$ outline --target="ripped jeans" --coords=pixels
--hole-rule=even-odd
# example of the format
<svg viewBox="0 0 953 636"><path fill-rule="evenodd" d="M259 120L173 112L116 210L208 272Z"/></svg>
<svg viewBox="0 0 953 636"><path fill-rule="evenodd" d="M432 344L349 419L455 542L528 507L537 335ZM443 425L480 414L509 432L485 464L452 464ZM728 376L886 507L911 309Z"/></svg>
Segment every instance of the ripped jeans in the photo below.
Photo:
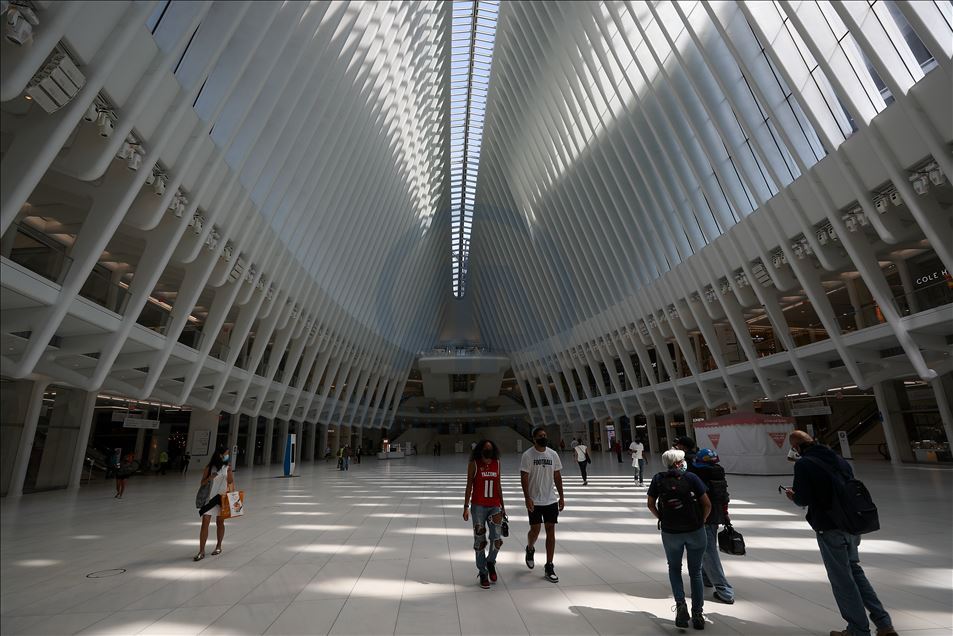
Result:
<svg viewBox="0 0 953 636"><path fill-rule="evenodd" d="M499 550L502 544L501 535L502 511L500 506L488 507L474 504L471 508L471 520L473 525L474 541L473 545L475 552L476 566L481 574L487 574L487 563L494 564ZM501 523L494 523L492 517L500 514Z"/></svg>

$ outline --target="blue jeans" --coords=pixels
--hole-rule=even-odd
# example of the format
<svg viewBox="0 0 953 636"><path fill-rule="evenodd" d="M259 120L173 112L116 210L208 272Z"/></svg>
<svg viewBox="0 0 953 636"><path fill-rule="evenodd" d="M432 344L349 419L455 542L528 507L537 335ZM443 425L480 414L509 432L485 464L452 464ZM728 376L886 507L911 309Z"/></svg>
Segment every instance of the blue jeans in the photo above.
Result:
<svg viewBox="0 0 953 636"><path fill-rule="evenodd" d="M641 485L643 482L645 466L645 459L637 459L637 466L635 470L634 479Z"/></svg>
<svg viewBox="0 0 953 636"><path fill-rule="evenodd" d="M703 560L703 574L719 593L723 597L729 600L734 598L733 588L727 580L721 563L717 540L718 524L709 524L705 526L707 537L707 546Z"/></svg>
<svg viewBox="0 0 953 636"><path fill-rule="evenodd" d="M481 574L487 574L487 563L494 564L500 547L496 542L501 542L501 525L493 522L492 517L502 512L501 507L497 506L490 507L473 504L471 508L471 519L473 526L474 541L473 546L475 551L476 565Z"/></svg>
<svg viewBox="0 0 953 636"><path fill-rule="evenodd" d="M860 565L858 550L861 539L861 535L853 535L840 530L826 530L817 533L817 539L821 554L838 608L842 617L847 621L849 631L854 636L869 636L870 630L865 608L870 613L870 617L879 630L892 626L892 619L883 607Z"/></svg>
<svg viewBox="0 0 953 636"><path fill-rule="evenodd" d="M684 533L669 533L662 531L661 536L663 545L667 558L670 582L674 598L678 604L685 601L685 594L681 572L683 551L687 553L688 570L691 588L692 612L701 612L704 604L704 587L702 577L702 564L707 544L707 534L704 526L695 531Z"/></svg>

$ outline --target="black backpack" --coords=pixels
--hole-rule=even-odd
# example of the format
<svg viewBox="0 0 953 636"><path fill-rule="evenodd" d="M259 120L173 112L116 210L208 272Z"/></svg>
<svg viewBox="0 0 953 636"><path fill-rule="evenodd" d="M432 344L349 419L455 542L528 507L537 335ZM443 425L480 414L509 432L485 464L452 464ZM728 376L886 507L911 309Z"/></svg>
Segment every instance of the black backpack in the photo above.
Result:
<svg viewBox="0 0 953 636"><path fill-rule="evenodd" d="M864 484L838 468L836 470L826 463L814 457L802 457L811 461L825 470L831 478L832 490L831 508L826 511L837 528L850 534L860 535L876 531L880 529L878 510L868 490Z"/></svg>
<svg viewBox="0 0 953 636"><path fill-rule="evenodd" d="M727 486L727 481L723 479L713 479L708 481L706 485L708 489L707 493L711 501L713 509L720 509L730 501L730 497Z"/></svg>
<svg viewBox="0 0 953 636"><path fill-rule="evenodd" d="M690 532L702 527L701 508L690 482L681 476L667 475L659 481L660 492L657 501L657 507L659 514L659 527L662 531L674 533Z"/></svg>

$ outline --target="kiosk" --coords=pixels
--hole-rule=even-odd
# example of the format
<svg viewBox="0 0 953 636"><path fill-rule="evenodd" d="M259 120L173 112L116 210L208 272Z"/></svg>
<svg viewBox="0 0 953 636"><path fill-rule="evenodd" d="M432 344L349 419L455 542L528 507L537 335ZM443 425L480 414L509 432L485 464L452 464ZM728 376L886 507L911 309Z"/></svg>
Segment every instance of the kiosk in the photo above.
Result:
<svg viewBox="0 0 953 636"><path fill-rule="evenodd" d="M793 473L793 464L786 459L790 448L789 435L795 428L795 418L739 412L695 423L696 445L700 448L710 448L716 450L725 473L747 475L789 475Z"/></svg>
<svg viewBox="0 0 953 636"><path fill-rule="evenodd" d="M287 436L285 447L283 469L283 473L284 477L292 477L295 466L296 438L296 434L292 433Z"/></svg>

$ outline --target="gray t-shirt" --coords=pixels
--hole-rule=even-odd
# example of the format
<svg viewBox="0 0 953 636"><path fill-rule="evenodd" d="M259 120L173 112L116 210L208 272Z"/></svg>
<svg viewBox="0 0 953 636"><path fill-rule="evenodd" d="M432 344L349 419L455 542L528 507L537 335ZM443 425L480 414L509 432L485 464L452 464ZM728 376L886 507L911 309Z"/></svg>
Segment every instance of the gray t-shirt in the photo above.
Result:
<svg viewBox="0 0 953 636"><path fill-rule="evenodd" d="M531 447L521 455L520 471L529 474L528 494L535 505L545 506L558 502L558 495L554 487L554 472L562 470L561 460L557 452L550 448L546 448L543 452L537 451L535 447Z"/></svg>

